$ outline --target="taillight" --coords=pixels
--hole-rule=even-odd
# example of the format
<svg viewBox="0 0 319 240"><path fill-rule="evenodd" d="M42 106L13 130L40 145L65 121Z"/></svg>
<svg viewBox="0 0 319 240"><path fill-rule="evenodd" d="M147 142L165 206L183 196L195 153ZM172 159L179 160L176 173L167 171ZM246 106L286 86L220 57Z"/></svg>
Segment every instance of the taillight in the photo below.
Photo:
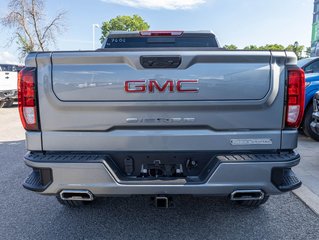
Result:
<svg viewBox="0 0 319 240"><path fill-rule="evenodd" d="M18 105L20 117L22 123L24 128L29 131L35 131L39 130L38 118L37 114L36 81L36 68L26 67L19 72L18 79Z"/></svg>
<svg viewBox="0 0 319 240"><path fill-rule="evenodd" d="M305 75L303 70L301 69L290 69L292 70L288 70L288 75L287 98L287 104L286 121L286 125L287 127L298 128L302 120L304 111L305 97Z"/></svg>
<svg viewBox="0 0 319 240"><path fill-rule="evenodd" d="M183 31L140 31L140 35L143 36L181 36L183 33Z"/></svg>

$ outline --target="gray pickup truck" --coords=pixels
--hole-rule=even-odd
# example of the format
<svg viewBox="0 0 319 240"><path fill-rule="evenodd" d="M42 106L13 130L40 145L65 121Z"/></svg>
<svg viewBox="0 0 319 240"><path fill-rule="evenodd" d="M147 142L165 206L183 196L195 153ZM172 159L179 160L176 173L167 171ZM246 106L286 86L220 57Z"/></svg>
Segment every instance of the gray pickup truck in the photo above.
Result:
<svg viewBox="0 0 319 240"><path fill-rule="evenodd" d="M295 65L297 60L294 53L282 51L230 51L220 48L214 34L210 32L162 31L144 31L140 32L111 32L100 50L90 51L34 52L26 57L26 67L19 73L19 87L18 91L20 116L26 132L26 146L28 151L24 157L26 165L33 169L23 184L25 188L46 195L55 195L60 203L70 206L77 206L92 202L95 198L112 196L147 195L154 197L156 206L167 207L172 196L179 194L223 196L244 205L255 206L265 203L270 195L283 193L299 187L301 183L291 169L299 163L300 157L294 150L297 146L298 127L302 119L304 104L304 91L305 83L303 71Z"/></svg>

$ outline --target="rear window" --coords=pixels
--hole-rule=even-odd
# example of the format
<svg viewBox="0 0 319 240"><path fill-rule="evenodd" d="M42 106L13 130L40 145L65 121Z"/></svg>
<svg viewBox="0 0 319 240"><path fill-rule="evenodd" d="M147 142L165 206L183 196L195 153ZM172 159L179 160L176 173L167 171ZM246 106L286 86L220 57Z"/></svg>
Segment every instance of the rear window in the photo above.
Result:
<svg viewBox="0 0 319 240"><path fill-rule="evenodd" d="M189 47L195 48L218 47L218 44L214 35L210 34L195 36L193 33L192 36L153 36L149 37L141 36L132 36L128 37L122 36L109 36L106 41L105 48L157 48L155 47L163 48L167 47L186 48L191 48Z"/></svg>
<svg viewBox="0 0 319 240"><path fill-rule="evenodd" d="M4 71L17 72L17 69L15 65L7 65L1 64L0 67L0 71Z"/></svg>

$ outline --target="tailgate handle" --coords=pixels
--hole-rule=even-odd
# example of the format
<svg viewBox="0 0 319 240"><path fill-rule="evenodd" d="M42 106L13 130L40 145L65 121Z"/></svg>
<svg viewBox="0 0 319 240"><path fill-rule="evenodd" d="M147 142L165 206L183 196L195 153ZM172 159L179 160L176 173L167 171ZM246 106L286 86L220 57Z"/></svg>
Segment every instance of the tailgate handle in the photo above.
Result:
<svg viewBox="0 0 319 240"><path fill-rule="evenodd" d="M140 62L143 67L146 68L177 68L181 63L181 57L179 56L141 56L140 58Z"/></svg>

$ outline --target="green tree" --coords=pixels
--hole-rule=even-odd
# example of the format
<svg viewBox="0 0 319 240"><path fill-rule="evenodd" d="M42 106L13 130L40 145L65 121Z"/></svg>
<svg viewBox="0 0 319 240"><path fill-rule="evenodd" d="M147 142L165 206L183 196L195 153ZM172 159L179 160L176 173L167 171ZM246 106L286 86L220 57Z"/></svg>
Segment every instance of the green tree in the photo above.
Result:
<svg viewBox="0 0 319 240"><path fill-rule="evenodd" d="M267 44L267 45L259 47L259 50L265 50L280 51L285 50L285 47L283 45L277 44Z"/></svg>
<svg viewBox="0 0 319 240"><path fill-rule="evenodd" d="M259 50L259 47L255 45L250 45L248 46L247 46L243 49L245 50L254 51L255 50Z"/></svg>
<svg viewBox="0 0 319 240"><path fill-rule="evenodd" d="M303 45L299 45L298 42L294 42L296 43L292 45L292 44L288 46L285 50L290 51L296 52L294 53L296 54L297 56L299 60L302 56L303 51L305 47Z"/></svg>
<svg viewBox="0 0 319 240"><path fill-rule="evenodd" d="M311 54L311 47L307 47L305 53L306 51L306 58L309 58Z"/></svg>
<svg viewBox="0 0 319 240"><path fill-rule="evenodd" d="M294 42L296 43L289 45L286 47L282 46L284 45L276 44L268 44L264 46L259 46L259 47L255 45L246 46L244 49L245 50L263 50L282 51L284 50L289 51L293 51L297 55L298 59L300 59L305 48L304 46L298 44L298 42ZM308 57L310 54L311 49L309 48L307 48L306 53Z"/></svg>
<svg viewBox="0 0 319 240"><path fill-rule="evenodd" d="M102 43L103 42L105 38L106 38L110 31L118 30L127 31L136 31L147 30L151 27L150 26L141 16L138 15L128 16L123 15L125 16L118 16L108 21L103 22L102 25L101 29L102 31L102 35L100 39Z"/></svg>
<svg viewBox="0 0 319 240"><path fill-rule="evenodd" d="M235 45L231 44L232 45L225 45L224 48L228 50L236 50L239 48Z"/></svg>

